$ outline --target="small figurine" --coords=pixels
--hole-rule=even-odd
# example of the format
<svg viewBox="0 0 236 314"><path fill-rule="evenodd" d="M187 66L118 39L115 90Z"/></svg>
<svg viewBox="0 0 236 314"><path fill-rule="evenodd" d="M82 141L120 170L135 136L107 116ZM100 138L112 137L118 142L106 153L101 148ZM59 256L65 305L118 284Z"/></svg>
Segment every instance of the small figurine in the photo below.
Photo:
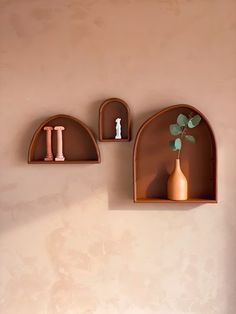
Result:
<svg viewBox="0 0 236 314"><path fill-rule="evenodd" d="M55 161L64 161L65 159L65 157L63 155L63 144L62 131L66 129L62 126L55 126L54 129L55 130L57 131L57 155L55 159Z"/></svg>
<svg viewBox="0 0 236 314"><path fill-rule="evenodd" d="M116 124L116 134L115 139L122 139L121 132L121 118L118 118L115 120Z"/></svg>
<svg viewBox="0 0 236 314"><path fill-rule="evenodd" d="M45 126L44 129L46 132L46 155L44 159L46 161L51 161L53 160L52 147L51 139L52 137L52 133L53 127L51 126Z"/></svg>

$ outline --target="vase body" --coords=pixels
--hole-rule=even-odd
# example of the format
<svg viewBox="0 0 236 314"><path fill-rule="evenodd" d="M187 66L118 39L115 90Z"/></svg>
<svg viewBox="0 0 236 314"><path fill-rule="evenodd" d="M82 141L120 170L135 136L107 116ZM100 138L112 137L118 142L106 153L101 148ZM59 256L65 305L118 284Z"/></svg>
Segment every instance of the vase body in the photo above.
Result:
<svg viewBox="0 0 236 314"><path fill-rule="evenodd" d="M187 200L188 198L188 184L187 180L182 171L180 165L180 159L176 159L175 163L175 167L173 171L170 175L168 179L167 189L168 199L173 200Z"/></svg>

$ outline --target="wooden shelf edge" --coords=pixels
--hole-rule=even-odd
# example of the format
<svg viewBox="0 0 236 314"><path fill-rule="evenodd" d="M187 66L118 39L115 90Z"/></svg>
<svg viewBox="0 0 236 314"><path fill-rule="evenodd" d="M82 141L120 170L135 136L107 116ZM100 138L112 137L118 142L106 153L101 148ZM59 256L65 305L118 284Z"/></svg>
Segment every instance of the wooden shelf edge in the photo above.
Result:
<svg viewBox="0 0 236 314"><path fill-rule="evenodd" d="M28 164L96 164L100 163L100 160L88 160L72 161L67 160L63 161L28 161Z"/></svg>
<svg viewBox="0 0 236 314"><path fill-rule="evenodd" d="M100 137L99 141L102 142L128 142L132 140L130 139L101 139Z"/></svg>
<svg viewBox="0 0 236 314"><path fill-rule="evenodd" d="M167 203L171 204L171 203L175 204L190 203L206 204L208 203L215 204L219 202L215 199L205 199L191 198L187 200L175 201L167 199L151 198L143 198L141 199L134 199L134 202L137 203Z"/></svg>

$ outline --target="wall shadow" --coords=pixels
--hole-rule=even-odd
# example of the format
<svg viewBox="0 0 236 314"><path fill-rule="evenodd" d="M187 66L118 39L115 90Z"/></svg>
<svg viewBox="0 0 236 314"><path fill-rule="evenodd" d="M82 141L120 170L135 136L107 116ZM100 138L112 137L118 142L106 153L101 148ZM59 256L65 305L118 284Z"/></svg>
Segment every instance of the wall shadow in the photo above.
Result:
<svg viewBox="0 0 236 314"><path fill-rule="evenodd" d="M147 189L147 193L146 194L147 198L156 198L154 197L162 198L166 198L167 196L166 190L167 182L169 175L169 174L164 167L163 169L161 169L154 179L149 185ZM165 182L165 185L159 183L161 182Z"/></svg>

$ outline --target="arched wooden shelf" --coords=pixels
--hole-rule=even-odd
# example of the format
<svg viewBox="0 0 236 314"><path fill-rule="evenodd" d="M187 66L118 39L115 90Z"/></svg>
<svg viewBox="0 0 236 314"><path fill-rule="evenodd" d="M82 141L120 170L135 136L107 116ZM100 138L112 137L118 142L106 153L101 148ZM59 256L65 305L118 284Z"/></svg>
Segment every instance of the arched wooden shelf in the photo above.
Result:
<svg viewBox="0 0 236 314"><path fill-rule="evenodd" d="M34 134L29 148L28 157L28 163L33 164L85 164L100 163L100 152L97 143L93 134L91 130L82 122L76 118L68 115L60 114L49 118L41 124ZM46 125L52 126L61 125L65 127L65 131L63 131L63 152L65 157L65 161L43 161L46 154L46 135L43 129ZM52 133L52 146L53 152L54 158L57 150L56 143L56 135L54 131Z"/></svg>
<svg viewBox="0 0 236 314"><path fill-rule="evenodd" d="M217 156L215 136L209 123L206 117L195 108L189 105L176 105L167 108L157 113L146 121L141 127L137 134L134 147L133 160L134 194L134 201L144 203L217 203ZM195 128L191 129L191 133L196 139L197 143L194 145L187 142L184 143L181 154L181 167L188 181L189 189L189 195L188 200L182 201L174 201L167 199L167 180L170 173L173 170L176 153L171 151L168 144L172 137L169 132L169 125L175 123L177 116L181 113L186 115L193 114L199 114L202 118L201 123Z"/></svg>
<svg viewBox="0 0 236 314"><path fill-rule="evenodd" d="M100 107L99 114L99 140L106 142L126 142L131 140L131 125L130 110L126 102L118 98L110 98L103 102ZM115 139L116 132L115 127L115 118L121 118L122 134L122 139Z"/></svg>

